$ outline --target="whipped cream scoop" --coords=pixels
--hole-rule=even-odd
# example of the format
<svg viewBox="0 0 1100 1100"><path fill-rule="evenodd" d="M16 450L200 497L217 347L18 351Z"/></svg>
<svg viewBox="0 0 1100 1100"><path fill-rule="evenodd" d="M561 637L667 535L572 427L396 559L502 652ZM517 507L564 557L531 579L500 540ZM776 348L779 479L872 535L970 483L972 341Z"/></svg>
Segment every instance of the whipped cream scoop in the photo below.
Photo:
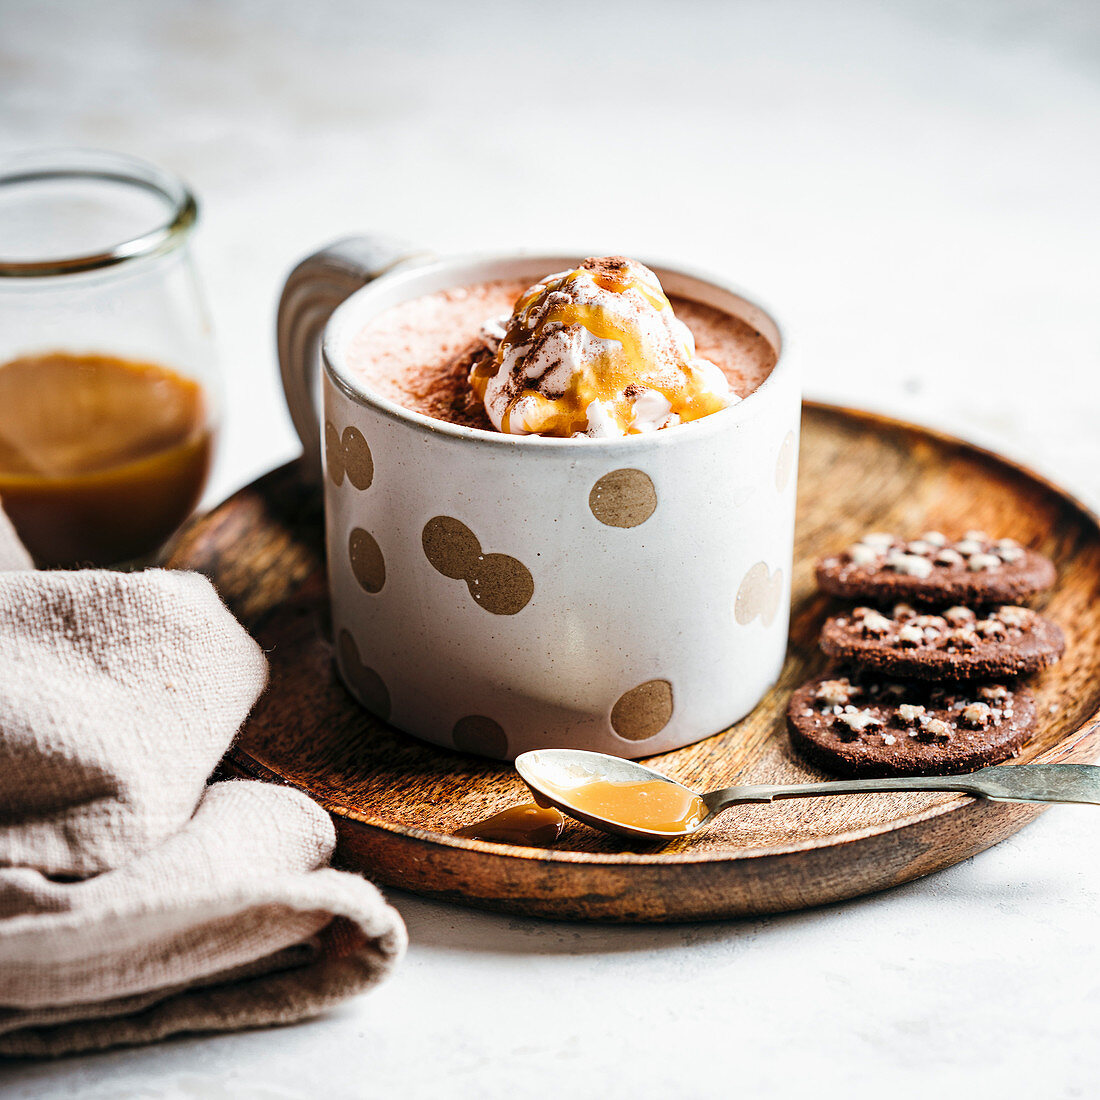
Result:
<svg viewBox="0 0 1100 1100"><path fill-rule="evenodd" d="M519 297L511 317L485 323L482 339L492 355L473 365L469 382L494 425L504 433L570 437L615 437L654 431L703 417L739 401L720 368L695 354L694 338L686 326L677 319L656 275L644 265L622 257L589 258L578 268L547 276Z"/></svg>

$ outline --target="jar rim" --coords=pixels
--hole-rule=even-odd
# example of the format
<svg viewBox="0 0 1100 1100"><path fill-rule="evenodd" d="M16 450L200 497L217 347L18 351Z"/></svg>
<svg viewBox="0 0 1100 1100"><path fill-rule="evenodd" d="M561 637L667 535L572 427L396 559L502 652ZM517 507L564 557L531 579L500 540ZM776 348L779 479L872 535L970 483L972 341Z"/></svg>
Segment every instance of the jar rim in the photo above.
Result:
<svg viewBox="0 0 1100 1100"><path fill-rule="evenodd" d="M111 267L135 259L155 256L170 251L181 244L197 221L198 205L193 193L181 179L168 171L136 157L102 150L65 148L18 154L0 161L0 189L42 181L71 179L98 180L144 189L166 201L166 215L163 221L146 231L104 249L72 256L19 260L7 259L0 255L0 278L31 278L73 274Z"/></svg>

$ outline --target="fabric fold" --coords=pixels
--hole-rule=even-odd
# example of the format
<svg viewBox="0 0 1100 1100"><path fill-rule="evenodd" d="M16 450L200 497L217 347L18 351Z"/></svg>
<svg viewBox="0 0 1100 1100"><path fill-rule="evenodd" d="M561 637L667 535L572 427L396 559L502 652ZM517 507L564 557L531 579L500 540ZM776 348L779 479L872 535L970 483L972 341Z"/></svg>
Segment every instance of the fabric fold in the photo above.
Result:
<svg viewBox="0 0 1100 1100"><path fill-rule="evenodd" d="M131 574L91 571L0 572L0 865L29 865L53 875L82 876L110 869L179 829L190 818L208 778L266 683L266 661L258 646L225 609L209 581L197 574L157 570Z"/></svg>
<svg viewBox="0 0 1100 1100"><path fill-rule="evenodd" d="M208 580L197 574L160 570L126 574L100 570L35 572L0 513L0 609L0 1056L41 1056L151 1041L175 1033L281 1024L311 1016L382 979L401 957L407 940L401 919L366 879L328 867L335 843L334 825L321 807L294 789L245 780L206 783L265 685L268 667L260 649L226 609Z"/></svg>
<svg viewBox="0 0 1100 1100"><path fill-rule="evenodd" d="M13 892L35 900L0 924L0 1055L45 1055L154 1039L176 1032L285 1023L311 1015L382 980L401 956L406 944L403 924L369 881L326 867L335 839L331 819L314 803L296 791L249 781L213 783L186 829L122 868L79 882L58 883L24 869L0 870L0 913L10 912Z"/></svg>

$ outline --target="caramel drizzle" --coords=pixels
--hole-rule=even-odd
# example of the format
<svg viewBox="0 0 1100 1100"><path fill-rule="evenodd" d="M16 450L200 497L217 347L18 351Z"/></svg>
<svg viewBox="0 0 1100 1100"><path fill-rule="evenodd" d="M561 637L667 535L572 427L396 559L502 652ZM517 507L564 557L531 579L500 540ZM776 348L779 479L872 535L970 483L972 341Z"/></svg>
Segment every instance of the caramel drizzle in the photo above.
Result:
<svg viewBox="0 0 1100 1100"><path fill-rule="evenodd" d="M633 268L611 272L579 268L548 284L538 283L517 300L507 332L492 360L479 363L471 370L470 383L479 400L484 401L489 382L499 371L510 348L529 342L534 343L549 325L580 325L598 339L619 344L600 354L585 372L577 372L562 397L551 399L534 389L525 388L512 398L502 419L501 430L510 432L512 415L519 402L525 401L523 430L542 435L571 436L588 428L587 409L595 400L613 406L613 417L627 434L639 434L630 426L633 415L632 402L621 395L632 382L661 393L682 421L694 420L725 407L725 400L705 390L686 343L680 346L678 366L687 380L681 384L652 376L653 358L647 354L639 327L612 320L596 305L570 302L547 307L536 324L533 318L551 294L560 291L588 273L599 286L615 294L636 290L657 311L672 310L661 288Z"/></svg>

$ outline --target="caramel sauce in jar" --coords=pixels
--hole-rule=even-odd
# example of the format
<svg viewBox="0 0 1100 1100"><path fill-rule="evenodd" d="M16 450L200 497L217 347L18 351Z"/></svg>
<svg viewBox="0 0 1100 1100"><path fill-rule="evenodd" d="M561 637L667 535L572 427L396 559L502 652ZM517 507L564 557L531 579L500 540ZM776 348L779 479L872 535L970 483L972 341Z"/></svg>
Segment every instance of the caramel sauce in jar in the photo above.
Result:
<svg viewBox="0 0 1100 1100"><path fill-rule="evenodd" d="M214 445L207 398L200 384L160 365L110 356L56 352L20 357L0 366L0 503L38 565L110 565L138 559L159 550L195 507L207 479Z"/></svg>

